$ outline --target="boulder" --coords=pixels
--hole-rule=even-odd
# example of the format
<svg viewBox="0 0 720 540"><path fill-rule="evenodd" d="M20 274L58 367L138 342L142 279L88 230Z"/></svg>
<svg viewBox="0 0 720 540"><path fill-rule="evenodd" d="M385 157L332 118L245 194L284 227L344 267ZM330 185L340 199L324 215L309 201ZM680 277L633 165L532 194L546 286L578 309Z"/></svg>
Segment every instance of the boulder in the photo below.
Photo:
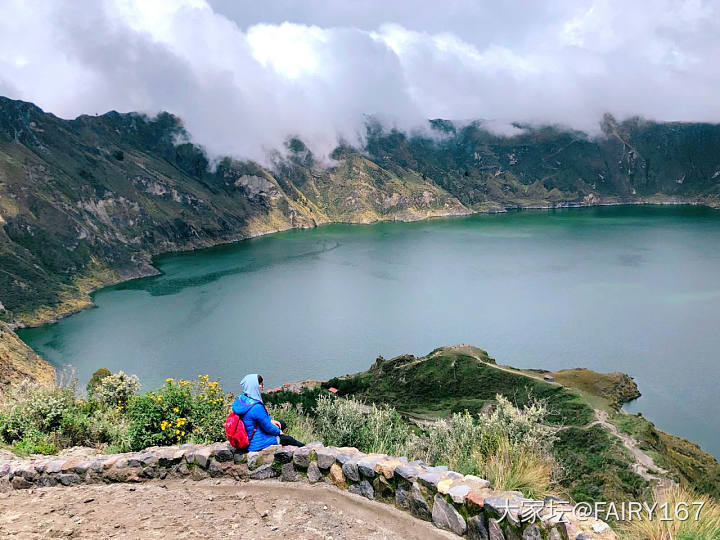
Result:
<svg viewBox="0 0 720 540"><path fill-rule="evenodd" d="M292 462L287 462L282 465L280 475L281 481L288 482L295 482L299 480L299 475L296 470Z"/></svg>
<svg viewBox="0 0 720 540"><path fill-rule="evenodd" d="M317 448L315 451L316 460L319 468L325 470L329 470L335 461L335 457L337 454L337 449L330 447L324 447L322 448Z"/></svg>
<svg viewBox="0 0 720 540"><path fill-rule="evenodd" d="M33 488L34 484L21 476L14 476L10 482L12 488L18 490L22 489L26 489Z"/></svg>
<svg viewBox="0 0 720 540"><path fill-rule="evenodd" d="M347 459L342 465L342 471L344 475L349 481L354 482L360 482L360 475L357 462L355 459Z"/></svg>
<svg viewBox="0 0 720 540"><path fill-rule="evenodd" d="M454 506L446 501L442 495L436 494L434 498L432 512L432 520L435 526L442 529L450 531L460 536L465 534L467 527L466 523L462 516L458 513Z"/></svg>
<svg viewBox="0 0 720 540"><path fill-rule="evenodd" d="M284 464L289 463L293 461L293 455L295 451L299 448L295 446L283 446L274 453L274 459L280 463Z"/></svg>
<svg viewBox="0 0 720 540"><path fill-rule="evenodd" d="M430 521L432 517L432 514L429 506L425 498L422 493L418 483L414 482L410 490L408 500L411 514L423 520Z"/></svg>
<svg viewBox="0 0 720 540"><path fill-rule="evenodd" d="M337 486L341 488L346 488L346 483L344 475L341 466L334 462L330 468L329 478Z"/></svg>
<svg viewBox="0 0 720 540"><path fill-rule="evenodd" d="M362 496L370 500L374 500L374 489L372 485L366 480L364 480L359 483L350 485L348 491Z"/></svg>
<svg viewBox="0 0 720 540"><path fill-rule="evenodd" d="M466 485L460 484L458 485L454 485L449 488L448 494L455 504L461 505L465 503L466 498L470 491L470 487Z"/></svg>
<svg viewBox="0 0 720 540"><path fill-rule="evenodd" d="M315 451L315 447L305 446L300 448L296 448L294 451L293 461L295 464L297 466L304 469L308 468L312 460Z"/></svg>
<svg viewBox="0 0 720 540"><path fill-rule="evenodd" d="M409 489L404 485L399 485L395 493L395 502L398 507L405 510L409 509L410 505L409 500Z"/></svg>
<svg viewBox="0 0 720 540"><path fill-rule="evenodd" d="M496 519L490 518L492 519L488 519L488 536L489 540L506 540L499 523Z"/></svg>
<svg viewBox="0 0 720 540"><path fill-rule="evenodd" d="M406 461L399 459L394 458L390 458L378 462L375 467L375 471L377 474L381 474L388 480L393 478L396 468L406 465Z"/></svg>
<svg viewBox="0 0 720 540"><path fill-rule="evenodd" d="M540 528L537 524L532 524L523 531L522 540L542 540L542 536Z"/></svg>
<svg viewBox="0 0 720 540"><path fill-rule="evenodd" d="M467 535L470 540L489 540L489 535L486 517L482 514L481 514L470 517L467 521Z"/></svg>
<svg viewBox="0 0 720 540"><path fill-rule="evenodd" d="M250 472L249 477L255 480L262 480L277 477L279 473L275 470L271 464L263 464L258 467Z"/></svg>
<svg viewBox="0 0 720 540"><path fill-rule="evenodd" d="M312 484L316 483L322 479L322 473L316 461L312 461L308 467L307 471L307 475L308 481Z"/></svg>

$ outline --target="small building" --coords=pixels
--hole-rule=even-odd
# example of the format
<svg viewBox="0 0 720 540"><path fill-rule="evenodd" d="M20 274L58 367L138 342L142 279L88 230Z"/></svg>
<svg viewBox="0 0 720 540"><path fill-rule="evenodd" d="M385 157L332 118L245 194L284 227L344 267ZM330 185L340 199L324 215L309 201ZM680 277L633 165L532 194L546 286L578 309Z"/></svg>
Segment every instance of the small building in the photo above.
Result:
<svg viewBox="0 0 720 540"><path fill-rule="evenodd" d="M547 374L543 376L544 380L551 382L554 382L555 379L554 378L552 375Z"/></svg>

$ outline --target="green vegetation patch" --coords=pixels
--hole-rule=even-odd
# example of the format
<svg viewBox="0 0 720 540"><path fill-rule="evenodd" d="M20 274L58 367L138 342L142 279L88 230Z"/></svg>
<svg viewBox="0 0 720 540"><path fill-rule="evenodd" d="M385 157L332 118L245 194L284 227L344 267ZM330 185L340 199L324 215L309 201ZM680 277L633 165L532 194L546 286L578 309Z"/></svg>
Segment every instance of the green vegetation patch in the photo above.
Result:
<svg viewBox="0 0 720 540"><path fill-rule="evenodd" d="M621 431L634 437L638 442L640 448L653 456L658 466L662 467L670 472L678 482L688 485L699 492L708 494L716 497L720 496L720 463L712 456L690 441L672 435L659 430L649 421L641 415L617 414L611 420Z"/></svg>
<svg viewBox="0 0 720 540"><path fill-rule="evenodd" d="M437 417L467 410L472 413L478 413L495 401L496 395L500 394L521 408L537 400L546 401L548 410L547 422L554 425L585 425L593 419L593 411L575 391L493 365L493 360L482 350L482 354L468 354L454 348L442 348L421 359L408 354L387 360L380 358L369 371L343 378L333 378L322 386L338 388L338 395L353 395L374 402L389 403L401 411L411 414Z"/></svg>
<svg viewBox="0 0 720 540"><path fill-rule="evenodd" d="M557 482L567 490L567 494L575 501L607 501L644 500L648 497L649 484L633 472L630 466L632 460L620 441L603 428L597 425L587 429L572 427L559 431L553 449L553 453L559 464L561 473Z"/></svg>

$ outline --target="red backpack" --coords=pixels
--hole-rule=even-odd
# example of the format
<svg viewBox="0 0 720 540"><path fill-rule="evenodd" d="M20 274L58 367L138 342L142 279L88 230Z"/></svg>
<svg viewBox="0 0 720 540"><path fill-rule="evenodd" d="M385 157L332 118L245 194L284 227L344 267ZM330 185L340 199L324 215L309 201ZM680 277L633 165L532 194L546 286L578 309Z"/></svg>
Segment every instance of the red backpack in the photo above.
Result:
<svg viewBox="0 0 720 540"><path fill-rule="evenodd" d="M247 433L241 416L231 411L227 417L224 426L226 436L227 440L233 448L240 450L244 450L248 449L250 443L257 429L257 425L253 430L249 437ZM260 403L255 403L247 410L249 411L251 407Z"/></svg>

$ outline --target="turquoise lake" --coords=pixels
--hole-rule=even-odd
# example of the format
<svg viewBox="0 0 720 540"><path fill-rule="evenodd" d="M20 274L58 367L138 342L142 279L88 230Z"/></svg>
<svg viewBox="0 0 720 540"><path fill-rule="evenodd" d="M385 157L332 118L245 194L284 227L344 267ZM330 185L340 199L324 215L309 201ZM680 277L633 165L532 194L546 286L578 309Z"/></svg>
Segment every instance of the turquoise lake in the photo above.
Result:
<svg viewBox="0 0 720 540"><path fill-rule="evenodd" d="M139 375L146 390L161 385L166 377L194 378L201 372L220 379L226 390L237 392L241 377L248 372L260 372L271 385L308 378L322 379L367 369L378 355L425 354L438 346L469 342L487 350L500 364L553 370L581 366L600 371L623 371L634 377L643 395L625 409L641 412L662 429L696 442L717 457L720 451L720 212L698 207L625 206L524 212L372 225L330 225L311 230L290 231L197 252L163 256L155 262L163 274L104 289L93 295L97 307L43 327L21 331L21 337L55 366L73 365L83 386L94 370L102 366Z"/></svg>

